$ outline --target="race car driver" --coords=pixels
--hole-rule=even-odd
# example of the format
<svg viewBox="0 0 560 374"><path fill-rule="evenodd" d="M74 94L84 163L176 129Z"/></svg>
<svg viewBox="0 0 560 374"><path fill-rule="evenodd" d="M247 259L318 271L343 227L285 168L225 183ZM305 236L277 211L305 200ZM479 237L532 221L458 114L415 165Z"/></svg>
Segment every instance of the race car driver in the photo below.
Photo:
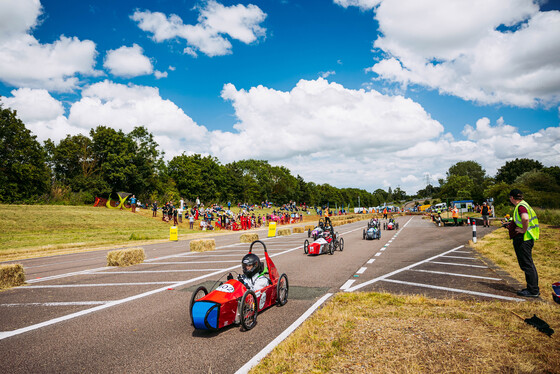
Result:
<svg viewBox="0 0 560 374"><path fill-rule="evenodd" d="M270 280L268 277L268 270L260 260L258 256L251 253L244 256L242 260L242 264L243 274L239 276L239 280L248 288L255 292L271 284ZM227 279L234 279L230 272Z"/></svg>

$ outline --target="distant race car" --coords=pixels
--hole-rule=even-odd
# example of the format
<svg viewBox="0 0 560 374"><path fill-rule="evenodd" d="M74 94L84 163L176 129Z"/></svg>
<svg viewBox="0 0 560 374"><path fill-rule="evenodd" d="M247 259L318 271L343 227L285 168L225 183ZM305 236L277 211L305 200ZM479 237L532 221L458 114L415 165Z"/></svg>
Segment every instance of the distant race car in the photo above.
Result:
<svg viewBox="0 0 560 374"><path fill-rule="evenodd" d="M344 240L338 233L334 232L332 225L327 225L329 226L325 226L323 231L311 244L307 238L304 242L304 254L309 255L318 255L327 253L333 255L335 250L343 251L344 247Z"/></svg>
<svg viewBox="0 0 560 374"><path fill-rule="evenodd" d="M265 255L267 269L271 284L255 292L249 289L242 281L240 275L237 279L231 279L209 293L204 286L198 287L191 297L190 310L191 321L195 329L215 331L232 324L241 325L246 330L251 330L257 323L257 314L273 305L283 306L287 303L288 293L288 279L286 274L278 275L278 271L268 255L265 244L258 240L250 244L249 253L252 253L253 244L259 243L263 246Z"/></svg>
<svg viewBox="0 0 560 374"><path fill-rule="evenodd" d="M368 224L368 228L363 230L363 239L366 240L380 239L381 233L381 232L378 225L376 226L369 226Z"/></svg>
<svg viewBox="0 0 560 374"><path fill-rule="evenodd" d="M399 229L399 225L397 221L396 223L392 217L391 219L390 217L389 222L384 222L383 225L383 229L386 230L397 230Z"/></svg>
<svg viewBox="0 0 560 374"><path fill-rule="evenodd" d="M323 218L320 218L318 224L313 230L309 229L308 232L308 238L312 237L314 239L312 240L316 240L323 232L325 227L325 222Z"/></svg>

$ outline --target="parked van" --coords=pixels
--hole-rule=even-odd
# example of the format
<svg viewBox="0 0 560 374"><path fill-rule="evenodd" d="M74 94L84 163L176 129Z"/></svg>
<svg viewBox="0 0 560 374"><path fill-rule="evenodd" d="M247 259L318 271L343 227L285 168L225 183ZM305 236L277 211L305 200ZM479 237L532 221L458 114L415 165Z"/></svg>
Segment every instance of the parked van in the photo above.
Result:
<svg viewBox="0 0 560 374"><path fill-rule="evenodd" d="M436 204L432 207L432 210L433 212L437 212L439 208L442 212L443 211L447 209L447 204L444 202Z"/></svg>

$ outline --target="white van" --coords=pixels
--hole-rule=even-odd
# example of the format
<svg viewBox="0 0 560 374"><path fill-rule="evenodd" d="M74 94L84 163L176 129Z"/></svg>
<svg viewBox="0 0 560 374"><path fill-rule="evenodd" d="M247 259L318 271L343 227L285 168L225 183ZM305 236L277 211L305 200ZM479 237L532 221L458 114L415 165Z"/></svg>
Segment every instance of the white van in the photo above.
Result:
<svg viewBox="0 0 560 374"><path fill-rule="evenodd" d="M441 211L443 211L447 209L447 204L444 202L436 204L433 207L433 211L438 211L436 210L441 209Z"/></svg>

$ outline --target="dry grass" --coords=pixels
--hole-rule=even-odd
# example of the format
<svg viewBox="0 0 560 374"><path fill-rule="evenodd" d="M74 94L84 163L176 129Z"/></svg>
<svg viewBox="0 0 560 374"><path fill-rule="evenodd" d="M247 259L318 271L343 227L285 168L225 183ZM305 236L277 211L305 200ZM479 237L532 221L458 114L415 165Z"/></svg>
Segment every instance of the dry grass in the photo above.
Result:
<svg viewBox="0 0 560 374"><path fill-rule="evenodd" d="M212 251L216 249L215 239L200 239L198 240L192 240L190 243L190 251L193 252L199 252Z"/></svg>
<svg viewBox="0 0 560 374"><path fill-rule="evenodd" d="M541 225L540 239L536 241L532 251L533 259L539 275L539 283L543 297L550 298L551 284L560 281L560 274L558 269L560 269L560 230L546 225ZM505 228L500 228L485 236L474 245L471 240L469 244L485 257L489 259L508 273L523 285L525 285L524 273L520 270L512 243L508 236L508 232Z"/></svg>
<svg viewBox="0 0 560 374"><path fill-rule="evenodd" d="M3 265L0 265L0 289L5 289L13 287L19 286L25 283L25 275L23 265L19 264L7 264Z"/></svg>
<svg viewBox="0 0 560 374"><path fill-rule="evenodd" d="M277 236L288 236L292 234L291 229L287 228L277 229Z"/></svg>
<svg viewBox="0 0 560 374"><path fill-rule="evenodd" d="M259 240L259 238L258 234L254 233L245 233L240 236L240 242L243 243L251 243L255 241L255 240Z"/></svg>
<svg viewBox="0 0 560 374"><path fill-rule="evenodd" d="M115 266L124 267L133 265L138 264L143 262L145 258L145 253L143 248L130 248L126 249L109 251L107 254L107 266Z"/></svg>
<svg viewBox="0 0 560 374"><path fill-rule="evenodd" d="M512 311L527 318L535 313L557 330L557 306L547 303L535 303L469 302L454 300L439 300L418 296L399 296L375 293L342 293L337 295L262 361L251 373L416 373L421 372L434 373L449 372L460 373L505 372L517 373L558 372L560 367L560 340L555 336L549 338L513 315Z"/></svg>
<svg viewBox="0 0 560 374"><path fill-rule="evenodd" d="M305 231L303 227L294 227L293 229L293 233L303 233Z"/></svg>

